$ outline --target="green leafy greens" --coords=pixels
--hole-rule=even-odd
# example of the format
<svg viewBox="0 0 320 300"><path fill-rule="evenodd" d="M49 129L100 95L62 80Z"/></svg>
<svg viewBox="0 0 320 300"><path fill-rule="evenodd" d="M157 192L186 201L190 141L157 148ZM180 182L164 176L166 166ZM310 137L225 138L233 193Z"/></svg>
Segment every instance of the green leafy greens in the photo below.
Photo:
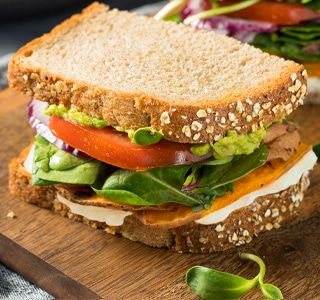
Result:
<svg viewBox="0 0 320 300"><path fill-rule="evenodd" d="M301 3L310 9L315 10L320 10L320 0L301 0ZM299 2L298 0L294 0L294 1L298 1Z"/></svg>
<svg viewBox="0 0 320 300"><path fill-rule="evenodd" d="M280 55L284 57L298 61L307 62L315 62L320 61L320 24L313 22L307 22L300 25L290 26L286 26L275 32L267 33L259 33L250 44L262 50Z"/></svg>
<svg viewBox="0 0 320 300"><path fill-rule="evenodd" d="M235 299L239 298L245 294L251 289L258 286L260 288L265 299L283 299L283 296L279 288L271 284L267 284L263 282L266 271L266 267L263 261L258 256L247 253L241 253L240 258L254 261L260 266L260 270L257 276L250 280L243 277L201 266L195 266L189 269L186 274L186 283L194 293L204 299Z"/></svg>
<svg viewBox="0 0 320 300"><path fill-rule="evenodd" d="M99 174L102 163L91 158L87 159L77 157L60 149L46 140L41 135L37 135L35 141L34 157L32 175L32 184L35 185L42 186L55 184L60 182L74 184L91 184L95 182Z"/></svg>
<svg viewBox="0 0 320 300"><path fill-rule="evenodd" d="M264 164L267 158L268 151L266 146L263 144L250 155L241 155L219 160L212 158L192 165L182 166L176 166L151 169L143 172L139 172L128 170L118 169L105 180L103 184L95 184L91 186L97 194L113 201L123 203L135 205L157 205L167 202L179 203L188 206L192 206L194 210L199 210L203 208L209 208L216 197L221 196L229 191L233 192L233 182L238 179Z"/></svg>

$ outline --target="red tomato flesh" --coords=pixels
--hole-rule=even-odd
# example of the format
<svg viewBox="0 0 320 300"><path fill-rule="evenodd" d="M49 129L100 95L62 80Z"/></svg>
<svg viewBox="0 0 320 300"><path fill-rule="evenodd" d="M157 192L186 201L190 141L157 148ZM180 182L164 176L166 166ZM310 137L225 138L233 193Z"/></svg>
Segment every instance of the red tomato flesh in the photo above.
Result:
<svg viewBox="0 0 320 300"><path fill-rule="evenodd" d="M316 18L320 17L320 12L315 11L308 8L301 4L292 4L283 2L269 1L262 1L247 8L234 12L227 14L228 16L238 18L261 21L272 23L280 25L293 25ZM231 5L240 1L228 1L222 1L221 4L223 6Z"/></svg>
<svg viewBox="0 0 320 300"><path fill-rule="evenodd" d="M196 156L190 152L190 144L183 144L162 140L156 144L145 146L136 145L129 139L126 133L116 131L113 127L97 128L86 126L82 126L73 122L56 116L51 116L50 127L53 134L64 142L96 159L106 163L120 168L134 170L145 170L151 168L179 165L184 165L203 160L212 155L200 156Z"/></svg>

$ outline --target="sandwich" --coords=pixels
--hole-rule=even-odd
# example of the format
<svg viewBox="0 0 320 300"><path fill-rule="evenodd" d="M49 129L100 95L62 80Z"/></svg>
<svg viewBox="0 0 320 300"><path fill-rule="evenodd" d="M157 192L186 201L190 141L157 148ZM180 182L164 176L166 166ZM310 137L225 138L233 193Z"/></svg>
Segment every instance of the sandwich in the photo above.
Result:
<svg viewBox="0 0 320 300"><path fill-rule="evenodd" d="M8 68L9 86L30 97L28 108L29 123L35 130L35 138L10 164L9 188L12 194L24 201L44 207L64 216L153 247L167 248L173 251L199 253L221 251L248 243L257 235L296 218L304 193L309 185L309 172L318 160L311 147L301 142L297 124L287 119L288 115L302 104L307 93L307 73L302 65L266 53L232 38L153 18L115 9L95 2L76 15L58 25L50 32L26 44L13 55Z"/></svg>
<svg viewBox="0 0 320 300"><path fill-rule="evenodd" d="M192 26L199 29L214 31L220 34L231 36L243 42L248 43L265 51L303 64L308 72L308 87L309 93L304 103L320 104L320 5L319 1L313 0L299 1L253 0L246 1L232 0L192 0L182 1L176 0L167 5L158 13L157 18L166 18Z"/></svg>

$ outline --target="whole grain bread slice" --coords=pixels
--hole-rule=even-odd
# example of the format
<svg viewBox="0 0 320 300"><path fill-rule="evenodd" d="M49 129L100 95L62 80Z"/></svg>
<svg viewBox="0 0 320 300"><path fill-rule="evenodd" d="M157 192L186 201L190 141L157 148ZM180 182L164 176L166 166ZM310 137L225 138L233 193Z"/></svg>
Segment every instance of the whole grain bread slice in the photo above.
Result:
<svg viewBox="0 0 320 300"><path fill-rule="evenodd" d="M151 126L158 130L162 130L166 139L178 142L201 143L219 139L230 129L241 133L254 130L288 114L302 103L306 93L306 73L303 66L265 53L248 45L243 44L231 38L169 22L155 20L151 17L141 16L124 11L111 10L103 4L93 3L80 14L75 15L56 27L49 33L32 41L20 49L13 57L9 65L8 76L10 86L38 99L52 103L64 103L68 108L72 106L92 116L105 119L110 125L116 125L129 129Z"/></svg>

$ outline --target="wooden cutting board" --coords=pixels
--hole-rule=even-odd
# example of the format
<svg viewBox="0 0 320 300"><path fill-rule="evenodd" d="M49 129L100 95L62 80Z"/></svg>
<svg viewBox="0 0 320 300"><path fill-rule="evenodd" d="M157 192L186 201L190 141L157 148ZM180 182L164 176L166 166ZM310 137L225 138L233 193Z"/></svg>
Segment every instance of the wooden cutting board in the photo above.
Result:
<svg viewBox="0 0 320 300"><path fill-rule="evenodd" d="M302 203L300 220L290 225L286 225L256 237L250 244L221 253L205 254L184 254L174 253L164 249L156 249L93 229L81 223L75 222L54 214L50 211L19 201L10 195L7 188L8 176L7 166L11 158L15 156L33 139L34 131L28 126L26 106L30 99L19 95L10 88L0 93L1 180L0 211L0 261L34 283L58 298L68 299L198 299L185 284L185 273L191 267L198 264L251 278L257 274L259 268L255 263L241 260L238 255L240 251L256 254L265 261L267 268L265 282L277 285L282 291L286 299L319 299L320 275L320 257L319 253L320 243L320 168L316 167L311 176L312 183ZM299 123L302 139L307 143L313 144L320 140L320 106L304 106L290 117ZM261 292L255 288L243 299L261 299ZM7 217L8 210L13 210L16 217L12 219Z"/></svg>

